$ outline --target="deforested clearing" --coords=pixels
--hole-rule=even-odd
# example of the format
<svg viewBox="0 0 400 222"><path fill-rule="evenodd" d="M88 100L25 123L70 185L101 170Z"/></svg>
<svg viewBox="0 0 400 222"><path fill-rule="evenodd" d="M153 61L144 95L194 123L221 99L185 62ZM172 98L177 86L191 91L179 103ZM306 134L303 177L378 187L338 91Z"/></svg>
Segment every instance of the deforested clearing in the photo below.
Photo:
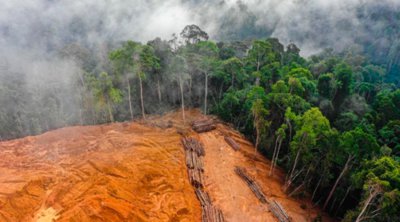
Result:
<svg viewBox="0 0 400 222"><path fill-rule="evenodd" d="M195 188L189 182L185 157L185 150L181 142L183 136L194 138L204 147L205 154L202 158L204 165L204 190L215 208L221 211L226 221L279 221L267 207L259 201L247 185L234 171L235 166L244 167L257 182L269 201L278 201L293 221L311 221L321 213L317 207L313 207L308 197L300 198L291 198L283 191L284 173L278 168L273 176L267 176L270 162L260 154L254 154L254 146L239 133L221 122L216 123L216 129L211 131L199 134L193 131L189 122L206 117L197 110L186 111L187 123L183 124L180 112L172 112L162 116L150 116L147 120L92 126L81 126L61 128L41 135L0 142L0 221L190 221L202 221L202 207L196 196ZM224 139L227 135L240 145L240 150L234 151Z"/></svg>

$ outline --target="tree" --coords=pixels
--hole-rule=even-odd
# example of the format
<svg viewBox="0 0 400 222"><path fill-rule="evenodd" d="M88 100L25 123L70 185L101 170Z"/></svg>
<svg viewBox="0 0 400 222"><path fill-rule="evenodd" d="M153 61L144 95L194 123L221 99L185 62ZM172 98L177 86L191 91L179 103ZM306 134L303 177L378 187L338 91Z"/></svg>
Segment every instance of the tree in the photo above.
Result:
<svg viewBox="0 0 400 222"><path fill-rule="evenodd" d="M288 45L284 54L284 64L286 65L295 63L301 65L302 65L306 62L305 61L300 55L300 49L293 43L288 44Z"/></svg>
<svg viewBox="0 0 400 222"><path fill-rule="evenodd" d="M166 41L159 38L157 38L153 40L146 43L154 49L154 54L159 60L159 68L154 70L152 77L154 82L156 82L157 86L157 91L159 103L161 104L162 100L162 96L161 83L163 79L167 80L167 74L168 67L172 54L172 50L170 44Z"/></svg>
<svg viewBox="0 0 400 222"><path fill-rule="evenodd" d="M153 74L159 70L160 69L159 58L155 57L154 50L151 46L145 45L140 48L142 49L141 50L139 55L138 68L138 76L140 87L140 96L141 102L142 114L143 120L145 117L145 112L143 94L143 79L145 79L147 75Z"/></svg>
<svg viewBox="0 0 400 222"><path fill-rule="evenodd" d="M335 86L336 88L334 77L335 76L331 73L326 73L328 74L323 74L319 76L318 81L317 87L318 89L319 95L323 97L328 99L332 99L333 95L333 94L335 91Z"/></svg>
<svg viewBox="0 0 400 222"><path fill-rule="evenodd" d="M269 63L273 62L275 59L275 55L272 50L272 48L269 42L258 40L257 40L253 42L251 49L250 49L246 58L246 61L248 65L248 68L256 78L255 83L256 86L260 85L261 71L260 73L261 68Z"/></svg>
<svg viewBox="0 0 400 222"><path fill-rule="evenodd" d="M322 144L327 145L326 140L331 137L332 137L335 132L331 129L329 121L326 117L324 117L318 108L312 108L304 113L303 115L297 115L288 108L285 115L289 122L293 122L295 134L290 144L290 153L291 157L290 161L291 167L285 183L285 190L287 191L295 181L298 178L303 175L302 182L299 187L294 190L298 190L300 186L303 186L310 178L312 168L319 164L322 158L316 158L320 152ZM300 163L301 168L297 169L298 164Z"/></svg>
<svg viewBox="0 0 400 222"><path fill-rule="evenodd" d="M359 222L367 220L389 221L400 212L400 164L392 158L387 156L385 156L378 159L367 161L359 171L353 177L355 185L362 189L364 193L358 209L357 208L358 215L354 221Z"/></svg>
<svg viewBox="0 0 400 222"><path fill-rule="evenodd" d="M102 72L97 78L95 77L90 77L89 81L91 85L92 90L96 99L97 99L97 103L101 106L105 105L107 108L108 113L109 117L109 121L114 122L114 118L112 109L112 105L116 103L120 103L122 99L120 90L114 87L112 79L106 72Z"/></svg>
<svg viewBox="0 0 400 222"><path fill-rule="evenodd" d="M182 117L184 124L186 120L185 115L184 88L184 84L186 80L190 78L187 72L187 68L185 58L179 55L175 55L174 57L173 55L169 68L169 72L171 76L173 81L177 82L179 86L179 90L181 99L181 105Z"/></svg>
<svg viewBox="0 0 400 222"><path fill-rule="evenodd" d="M256 131L256 135L255 152L256 153L259 146L260 141L261 137L265 136L265 135L270 124L270 122L266 120L266 118L269 113L267 109L265 109L263 100L262 99L258 99L254 101L251 109L253 117L253 125Z"/></svg>
<svg viewBox="0 0 400 222"><path fill-rule="evenodd" d="M138 66L135 61L135 56L137 56L140 50L140 44L132 41L126 41L122 47L113 51L109 53L109 58L112 62L114 71L117 75L123 75L126 83L128 97L128 101L131 120L134 118L133 113L132 101L131 96L131 86L130 82L132 77L137 74L138 70Z"/></svg>
<svg viewBox="0 0 400 222"><path fill-rule="evenodd" d="M218 59L218 48L215 43L208 41L202 41L204 42L200 42L195 45L197 51L200 56L200 57L197 64L199 69L204 75L205 82L204 83L204 114L208 114L208 107L207 109L208 103L208 94L209 80L209 76L219 72L220 68L220 63Z"/></svg>
<svg viewBox="0 0 400 222"><path fill-rule="evenodd" d="M196 44L200 42L201 41L207 41L209 37L207 33L202 30L201 28L196 25L192 24L193 25L188 25L184 28L180 34L183 39L185 40L186 44Z"/></svg>
<svg viewBox="0 0 400 222"><path fill-rule="evenodd" d="M235 87L235 82L242 84L245 79L245 73L244 75L243 65L241 61L237 57L233 57L223 61L223 67L224 73L227 73L230 78L229 78L225 80L230 83L230 87L233 88Z"/></svg>
<svg viewBox="0 0 400 222"><path fill-rule="evenodd" d="M336 82L336 91L333 98L332 102L334 106L335 112L335 118L338 113L339 113L339 109L342 104L347 96L351 94L353 87L353 74L352 70L350 66L344 63L341 63L335 66L334 71Z"/></svg>
<svg viewBox="0 0 400 222"><path fill-rule="evenodd" d="M381 126L385 125L388 121L398 119L400 118L400 91L399 89L394 91L387 90L383 90L378 93L373 104L374 109L377 113L377 126Z"/></svg>
<svg viewBox="0 0 400 222"><path fill-rule="evenodd" d="M362 129L358 127L356 129L349 131L343 133L340 138L340 145L341 151L344 151L344 154L340 155L337 155L340 162L343 163L343 157L347 158L341 171L330 191L327 198L324 203L323 208L325 210L332 196L344 175L349 171L352 166L352 163L359 161L363 158L372 156L379 151L379 145L378 145L375 137Z"/></svg>
<svg viewBox="0 0 400 222"><path fill-rule="evenodd" d="M386 145L391 149L392 149L392 153L395 155L400 156L400 120L393 120L388 122L383 128L379 130L380 140L381 144L385 144Z"/></svg>
<svg viewBox="0 0 400 222"><path fill-rule="evenodd" d="M275 138L276 136L274 151L273 153L271 165L269 175L271 176L274 172L275 167L277 162L282 144L283 140L286 138L286 134L285 132L287 128L287 126L286 124L282 124L280 128L275 132Z"/></svg>

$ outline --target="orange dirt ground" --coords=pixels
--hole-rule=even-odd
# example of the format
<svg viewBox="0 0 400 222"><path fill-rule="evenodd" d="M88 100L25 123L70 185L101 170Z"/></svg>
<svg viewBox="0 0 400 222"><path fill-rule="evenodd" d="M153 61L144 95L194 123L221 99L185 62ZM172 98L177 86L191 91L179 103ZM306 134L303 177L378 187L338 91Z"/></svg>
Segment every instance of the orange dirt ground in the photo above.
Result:
<svg viewBox="0 0 400 222"><path fill-rule="evenodd" d="M221 209L227 221L277 221L264 205L262 206L244 182L234 172L234 165L244 166L261 186L268 198L278 200L295 222L310 221L319 213L318 209L311 209L310 201L288 198L281 188L284 175L278 168L274 177L268 177L268 171L270 162L260 155L254 159L254 147L237 132L222 124L218 124L217 130L201 134L197 134L189 130L189 126L182 123L180 112L174 112L161 117L152 116L145 122L119 123L96 126L78 126L59 129L37 136L8 141L0 142L0 222L35 221L43 222L60 221L74 221L78 222L93 221L201 221L200 205L188 180L180 133L188 133L201 141L204 145L206 153L204 160L205 168L205 189L210 195L214 204ZM241 146L241 150L235 153L224 141L223 134L232 136ZM188 122L203 117L198 110L192 110L186 113ZM306 205L307 209L302 209L299 205ZM174 126L167 129L167 125Z"/></svg>

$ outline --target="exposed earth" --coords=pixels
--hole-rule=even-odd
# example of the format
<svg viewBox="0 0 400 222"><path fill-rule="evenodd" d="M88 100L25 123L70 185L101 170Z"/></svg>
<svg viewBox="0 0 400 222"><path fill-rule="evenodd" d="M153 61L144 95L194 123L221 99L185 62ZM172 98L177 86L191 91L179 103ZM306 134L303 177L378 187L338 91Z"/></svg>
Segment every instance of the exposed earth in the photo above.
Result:
<svg viewBox="0 0 400 222"><path fill-rule="evenodd" d="M56 221L74 221L78 222L93 221L201 221L201 206L188 179L183 147L180 140L183 134L197 138L204 146L206 154L204 158L205 172L205 190L209 193L214 204L221 209L226 221L278 221L264 205L263 206L243 181L234 172L235 165L245 167L258 182L268 198L278 200L286 210L293 222L312 221L321 211L313 206L308 199L289 198L282 190L284 174L279 168L273 177L268 176L270 162L258 153L255 157L253 145L237 132L226 125L219 123L216 130L200 134L191 131L188 122L204 117L197 109L186 112L187 124L183 124L180 112L173 112L161 117L153 116L144 121L93 126L79 126L62 128L37 136L33 136L15 140L0 142L0 222L35 221L45 222ZM242 147L236 153L224 140L224 135L229 135Z"/></svg>

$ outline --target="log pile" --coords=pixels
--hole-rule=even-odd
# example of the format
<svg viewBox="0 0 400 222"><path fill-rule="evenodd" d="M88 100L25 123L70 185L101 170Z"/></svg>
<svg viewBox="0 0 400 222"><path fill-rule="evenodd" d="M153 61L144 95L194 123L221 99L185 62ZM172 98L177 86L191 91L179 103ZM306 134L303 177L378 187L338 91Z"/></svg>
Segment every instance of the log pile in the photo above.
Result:
<svg viewBox="0 0 400 222"><path fill-rule="evenodd" d="M289 222L291 221L290 218L284 209L277 201L273 200L274 201L269 201L268 208L269 206L269 209L280 222Z"/></svg>
<svg viewBox="0 0 400 222"><path fill-rule="evenodd" d="M245 169L241 167L235 167L235 171L237 175L243 179L259 200L263 203L267 203L267 202L266 198L258 184L255 182L253 178L248 175L246 169Z"/></svg>
<svg viewBox="0 0 400 222"><path fill-rule="evenodd" d="M204 191L200 189L196 189L195 194L196 192L196 195L199 200L202 207L212 205L211 200L208 194Z"/></svg>
<svg viewBox="0 0 400 222"><path fill-rule="evenodd" d="M202 157L197 154L196 153L186 149L185 154L186 165L188 169L198 169L198 170L203 172L204 170L204 166L203 162Z"/></svg>
<svg viewBox="0 0 400 222"><path fill-rule="evenodd" d="M238 151L240 148L239 144L236 143L231 137L227 136L224 137L224 138L227 143L231 146L234 151Z"/></svg>
<svg viewBox="0 0 400 222"><path fill-rule="evenodd" d="M203 212L202 213L202 222L223 222L225 221L222 213L219 209L211 205L209 205L202 208Z"/></svg>
<svg viewBox="0 0 400 222"><path fill-rule="evenodd" d="M189 180L192 185L193 186L197 188L203 188L204 181L203 176L203 174L201 170L197 169L188 169L188 172Z"/></svg>
<svg viewBox="0 0 400 222"><path fill-rule="evenodd" d="M196 188L195 193L200 202L202 209L202 222L224 222L224 218L222 212L212 204L211 199L207 192L203 191L204 185L204 175L203 177L204 169L204 165L202 156L204 156L205 152L204 148L200 142L193 138L182 138L182 142L185 152L185 158L186 164L188 171L189 180L192 186Z"/></svg>
<svg viewBox="0 0 400 222"><path fill-rule="evenodd" d="M216 124L215 126L214 120L210 119L203 119L205 120L200 120L193 122L192 127L192 128L195 132L200 133L207 132L216 129Z"/></svg>
<svg viewBox="0 0 400 222"><path fill-rule="evenodd" d="M192 152L196 152L198 156L203 156L205 155L205 151L203 146L200 142L193 138L182 138L182 140L181 140L185 150L188 150Z"/></svg>
<svg viewBox="0 0 400 222"><path fill-rule="evenodd" d="M290 222L291 220L290 218L282 206L277 201L273 200L271 201L266 198L261 189L258 185L253 178L248 175L246 169L237 166L236 168L235 166L235 171L238 176L243 179L252 191L260 201L261 203L266 204L267 204L269 209L280 222Z"/></svg>
<svg viewBox="0 0 400 222"><path fill-rule="evenodd" d="M182 138L181 142L182 142L185 152L185 157L186 165L188 169L188 173L190 182L194 187L198 188L202 188L203 186L204 179L203 178L204 166L202 156L206 155L205 154L204 148L200 142L193 138Z"/></svg>

